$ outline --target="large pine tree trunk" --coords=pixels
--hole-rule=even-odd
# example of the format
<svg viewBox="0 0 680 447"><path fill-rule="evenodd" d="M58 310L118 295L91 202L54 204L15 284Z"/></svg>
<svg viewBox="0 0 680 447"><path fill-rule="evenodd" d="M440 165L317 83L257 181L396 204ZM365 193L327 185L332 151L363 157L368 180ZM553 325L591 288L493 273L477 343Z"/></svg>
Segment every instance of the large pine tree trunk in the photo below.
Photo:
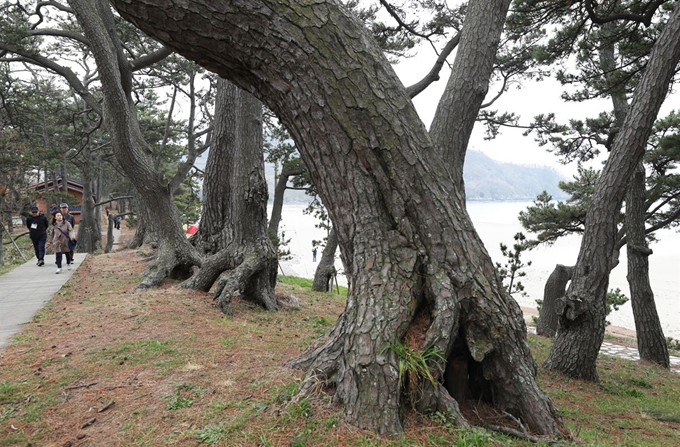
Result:
<svg viewBox="0 0 680 447"><path fill-rule="evenodd" d="M666 341L660 323L649 279L649 266L648 257L653 253L647 246L645 236L645 203L646 199L645 170L643 164L639 163L638 167L630 183L626 198L626 218L627 260L628 266L627 275L631 296L631 302L636 328L638 349L641 359L658 364L666 368L670 368L670 360Z"/></svg>
<svg viewBox="0 0 680 447"><path fill-rule="evenodd" d="M115 0L119 13L174 49L262 98L290 131L333 222L350 280L347 307L322 344L293 363L307 369L307 375L335 385L335 400L344 404L349 422L393 437L402 433L401 414L410 405L399 384L399 359L390 347L402 340L417 349L439 348L444 358L467 358L474 373L474 397L516 414L533 432L555 436L565 432L559 415L548 397L538 388L521 310L500 284L494 267L466 212L463 191L451 178L398 78L365 29L333 0L314 2L247 0L200 2ZM454 401L444 387L427 387L417 406L422 410L458 411ZM441 382L445 361L431 365L434 377ZM487 25L476 21L471 27ZM498 4L479 0L474 3Z"/></svg>
<svg viewBox="0 0 680 447"><path fill-rule="evenodd" d="M267 194L262 147L262 105L260 101L224 79L219 79L215 107L215 124L211 150L207 160L201 226L192 241L202 252L209 255L199 272L183 285L207 291L223 273L215 291L220 308L227 314L231 314L231 297L239 291L242 297L256 303L269 310L278 309L274 293L277 265L276 255L267 234Z"/></svg>
<svg viewBox="0 0 680 447"><path fill-rule="evenodd" d="M547 368L556 370L573 377L589 380L597 380L596 360L604 335L606 314L605 309L609 275L615 247L617 217L629 182L642 156L655 119L667 93L670 80L680 59L680 7L676 6L651 52L650 57L641 80L635 91L630 109L615 140L613 148L596 186L588 211L584 234L574 274L560 316L560 328L553 348L545 364Z"/></svg>
<svg viewBox="0 0 680 447"><path fill-rule="evenodd" d="M567 284L572 278L574 267L557 264L555 268L547 280L544 289L544 294L536 330L538 335L549 337L554 337L558 328L558 303L565 297Z"/></svg>

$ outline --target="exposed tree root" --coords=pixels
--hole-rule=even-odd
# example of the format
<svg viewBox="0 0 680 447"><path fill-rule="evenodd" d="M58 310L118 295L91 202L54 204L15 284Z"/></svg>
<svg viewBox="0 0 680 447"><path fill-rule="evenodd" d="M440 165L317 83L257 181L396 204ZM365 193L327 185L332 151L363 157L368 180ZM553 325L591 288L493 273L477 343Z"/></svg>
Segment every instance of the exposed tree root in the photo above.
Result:
<svg viewBox="0 0 680 447"><path fill-rule="evenodd" d="M187 246L178 248L171 242L164 242L158 248L155 258L149 265L136 289L140 290L155 287L161 284L163 280L188 269L191 265L202 265L202 260L195 249L184 240L179 245L183 243Z"/></svg>
<svg viewBox="0 0 680 447"><path fill-rule="evenodd" d="M232 250L226 248L221 250L213 255L208 257L203 263L200 270L194 275L182 283L182 287L208 292L215 282L223 272L233 269L238 263L239 254L235 256Z"/></svg>
<svg viewBox="0 0 680 447"><path fill-rule="evenodd" d="M216 284L215 295L219 308L227 315L233 315L231 304L234 295L239 292L243 298L260 306L267 310L276 311L278 307L270 274L272 267L276 272L277 264L276 258L268 255L273 253L252 249L244 254L243 260L236 268L222 275Z"/></svg>

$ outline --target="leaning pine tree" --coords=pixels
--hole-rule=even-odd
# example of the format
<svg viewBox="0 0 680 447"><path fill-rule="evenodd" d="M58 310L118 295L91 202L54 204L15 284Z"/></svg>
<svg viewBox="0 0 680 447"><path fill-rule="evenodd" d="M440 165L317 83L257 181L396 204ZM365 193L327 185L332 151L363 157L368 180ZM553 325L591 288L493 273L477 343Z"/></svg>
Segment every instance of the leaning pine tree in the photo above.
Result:
<svg viewBox="0 0 680 447"><path fill-rule="evenodd" d="M234 0L199 1L113 0L121 15L180 53L253 93L270 107L290 131L333 222L350 279L347 307L321 344L292 363L307 370L307 375L335 386L335 401L343 405L349 422L391 437L402 433L401 414L411 404L421 411L452 412L462 424L466 423L448 389L440 385L448 359L463 359L472 381L455 382L475 397L516 415L533 432L557 437L566 433L557 411L535 381L536 368L526 341L526 328L518 304L502 289L493 264L466 213L463 188L454 183L396 74L368 32L335 1ZM417 401L409 401L400 385L398 345L438 354L430 357L429 369L434 382L422 381ZM504 15L510 1L475 0L475 4ZM468 14L464 27L474 30L487 25L480 15ZM473 44L464 51L476 51Z"/></svg>
<svg viewBox="0 0 680 447"><path fill-rule="evenodd" d="M630 107L615 138L613 148L598 180L588 210L583 239L570 286L558 312L560 316L557 337L545 366L576 378L597 381L596 361L605 332L606 300L609 276L615 249L617 216L630 181L643 157L647 141L660 108L666 97L670 83L680 60L680 6L676 5L652 49L647 65L633 96Z"/></svg>

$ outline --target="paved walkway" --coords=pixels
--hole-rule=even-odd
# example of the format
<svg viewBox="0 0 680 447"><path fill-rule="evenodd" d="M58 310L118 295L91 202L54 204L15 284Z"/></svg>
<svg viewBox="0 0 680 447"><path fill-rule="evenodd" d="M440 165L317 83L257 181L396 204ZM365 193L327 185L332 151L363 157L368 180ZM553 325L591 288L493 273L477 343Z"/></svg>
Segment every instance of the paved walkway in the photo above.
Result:
<svg viewBox="0 0 680 447"><path fill-rule="evenodd" d="M640 360L639 354L637 349L613 344L608 342L603 342L600 351L601 354L606 354L612 356L616 356L636 361ZM670 369L677 373L680 373L680 357L670 356Z"/></svg>
<svg viewBox="0 0 680 447"><path fill-rule="evenodd" d="M22 265L5 274L0 275L0 349L6 346L12 336L21 330L21 325L31 320L36 312L63 286L86 257L86 253L75 253L76 261L71 271L67 270L64 258L62 264L62 273L55 275L56 267L54 262L55 256L50 254L45 257L46 264L40 268L36 264L38 260L34 257Z"/></svg>
<svg viewBox="0 0 680 447"><path fill-rule="evenodd" d="M606 341L602 343L600 350L600 354L602 354L619 357L635 361L639 361L640 359L639 354L637 349L624 346L618 345ZM680 357L670 356L670 369L677 373L680 373ZM536 328L532 326L528 326L528 331L534 334L536 333Z"/></svg>

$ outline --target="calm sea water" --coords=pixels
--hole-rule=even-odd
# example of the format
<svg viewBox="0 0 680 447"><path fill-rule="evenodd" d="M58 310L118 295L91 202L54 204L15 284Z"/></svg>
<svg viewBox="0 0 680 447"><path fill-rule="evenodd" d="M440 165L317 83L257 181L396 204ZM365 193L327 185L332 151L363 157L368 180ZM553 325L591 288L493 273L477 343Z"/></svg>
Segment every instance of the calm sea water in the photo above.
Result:
<svg viewBox="0 0 680 447"><path fill-rule="evenodd" d="M680 233L670 230L657 232L659 242L651 246L654 252L650 259L650 278L664 334L680 340ZM474 224L490 255L495 262L505 262L498 247L502 242L511 247L514 234L523 230L516 218L519 212L529 206L532 202L469 202L467 207ZM286 205L283 210L281 228L291 241L289 245L293 258L280 264L283 274L313 278L316 266L312 259L312 241L322 239L326 232L315 227L315 219L303 213L304 205ZM544 283L557 264L573 265L577 258L581 236L570 236L562 239L550 247L539 247L523 254L523 260L532 262L531 266L524 269L527 274L522 280L528 297L515 296L521 306L535 307L535 299L542 299ZM610 277L610 288L619 288L624 294L629 295L626 273L625 248L621 254L621 261ZM630 302L608 316L608 320L614 325L635 329ZM344 276L338 276L339 285L347 284ZM340 272L343 268L338 256L336 267Z"/></svg>

